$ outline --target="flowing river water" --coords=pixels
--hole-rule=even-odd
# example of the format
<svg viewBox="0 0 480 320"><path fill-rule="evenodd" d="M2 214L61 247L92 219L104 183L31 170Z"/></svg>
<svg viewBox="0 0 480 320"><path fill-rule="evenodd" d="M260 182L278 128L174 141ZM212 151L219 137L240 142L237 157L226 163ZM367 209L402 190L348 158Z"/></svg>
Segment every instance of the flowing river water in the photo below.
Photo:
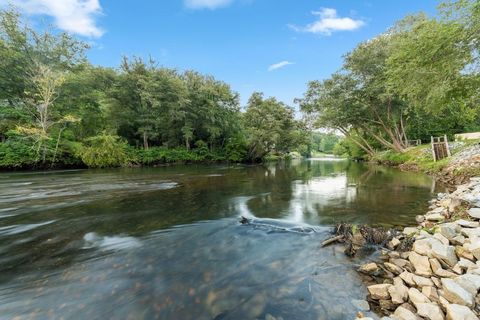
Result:
<svg viewBox="0 0 480 320"><path fill-rule="evenodd" d="M338 222L394 226L412 224L415 215L424 211L433 192L443 191L427 176L416 173L404 173L393 169L335 159L311 159L260 166L192 165L152 168L0 173L0 319L196 319L303 319L354 319L357 301L365 298L366 290L354 268L363 258L348 259L338 246L320 248L320 243L329 236L330 227ZM242 226L238 221L241 216L256 218L262 223ZM303 226L316 232L297 232Z"/></svg>

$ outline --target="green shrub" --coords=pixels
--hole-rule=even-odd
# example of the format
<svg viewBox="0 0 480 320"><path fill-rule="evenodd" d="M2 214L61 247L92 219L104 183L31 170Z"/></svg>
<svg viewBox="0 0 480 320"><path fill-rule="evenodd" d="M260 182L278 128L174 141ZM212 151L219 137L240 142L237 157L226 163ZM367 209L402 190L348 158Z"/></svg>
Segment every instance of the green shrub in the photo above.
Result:
<svg viewBox="0 0 480 320"><path fill-rule="evenodd" d="M21 168L27 168L34 167L38 159L36 151L33 144L29 141L23 138L8 138L5 143L0 143L0 168L10 169Z"/></svg>
<svg viewBox="0 0 480 320"><path fill-rule="evenodd" d="M129 159L127 153L128 145L117 136L113 135L102 134L88 139L85 141L85 145L81 149L81 160L89 167L95 168L116 167L127 164Z"/></svg>

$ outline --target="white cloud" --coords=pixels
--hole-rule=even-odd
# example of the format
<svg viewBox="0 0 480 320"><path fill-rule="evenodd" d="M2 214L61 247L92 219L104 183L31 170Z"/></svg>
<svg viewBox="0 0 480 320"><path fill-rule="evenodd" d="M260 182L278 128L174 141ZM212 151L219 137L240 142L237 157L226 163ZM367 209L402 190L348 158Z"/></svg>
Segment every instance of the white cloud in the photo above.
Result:
<svg viewBox="0 0 480 320"><path fill-rule="evenodd" d="M350 31L355 30L363 26L365 22L361 20L357 20L347 17L339 17L336 10L331 8L323 8L319 11L312 12L312 14L319 17L317 21L311 23L304 27L300 27L293 25L289 25L293 30L300 32L306 32L318 34L329 35L336 31Z"/></svg>
<svg viewBox="0 0 480 320"><path fill-rule="evenodd" d="M227 6L233 2L233 0L184 0L185 6L191 9L203 9L205 8L210 9L214 9Z"/></svg>
<svg viewBox="0 0 480 320"><path fill-rule="evenodd" d="M15 1L14 5L26 13L32 15L45 15L53 17L57 27L66 31L84 36L97 38L103 35L104 31L96 25L95 17L102 13L102 9L98 0L25 0L21 1ZM10 0L0 0L0 4L7 4Z"/></svg>
<svg viewBox="0 0 480 320"><path fill-rule="evenodd" d="M281 62L274 64L270 65L268 69L268 71L273 71L287 66L295 63L288 61L281 61Z"/></svg>

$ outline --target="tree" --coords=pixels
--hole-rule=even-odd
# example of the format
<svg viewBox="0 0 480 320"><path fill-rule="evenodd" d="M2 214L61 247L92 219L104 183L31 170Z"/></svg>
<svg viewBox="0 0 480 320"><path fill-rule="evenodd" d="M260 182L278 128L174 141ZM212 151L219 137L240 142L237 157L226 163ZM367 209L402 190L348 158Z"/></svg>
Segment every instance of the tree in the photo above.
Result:
<svg viewBox="0 0 480 320"><path fill-rule="evenodd" d="M246 130L248 145L249 145L248 158L253 161L257 161L274 151L280 153L287 153L300 143L299 137L296 133L302 128L299 122L295 120L293 109L278 101L274 98L270 98L264 99L263 94L257 92L252 94L248 102L246 111L244 115L244 125Z"/></svg>

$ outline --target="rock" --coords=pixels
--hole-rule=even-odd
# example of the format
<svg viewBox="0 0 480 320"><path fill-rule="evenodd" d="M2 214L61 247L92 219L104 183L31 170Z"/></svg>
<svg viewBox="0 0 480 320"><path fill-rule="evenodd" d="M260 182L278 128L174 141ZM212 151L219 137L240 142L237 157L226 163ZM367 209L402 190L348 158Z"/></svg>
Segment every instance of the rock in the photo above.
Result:
<svg viewBox="0 0 480 320"><path fill-rule="evenodd" d="M447 318L449 320L478 320L478 318L471 310L471 309L465 306L456 304L450 304L446 306Z"/></svg>
<svg viewBox="0 0 480 320"><path fill-rule="evenodd" d="M472 208L467 211L467 212L470 217L476 219L480 219L480 208Z"/></svg>
<svg viewBox="0 0 480 320"><path fill-rule="evenodd" d="M465 305L469 307L473 306L474 302L474 298L472 294L466 290L453 280L444 278L445 279L441 279L442 284L443 288L443 297L451 303Z"/></svg>
<svg viewBox="0 0 480 320"><path fill-rule="evenodd" d="M430 253L432 245L433 242L438 240L433 240L430 238L425 238L427 239L416 240L414 243L412 248L414 252L418 253L420 255L428 256Z"/></svg>
<svg viewBox="0 0 480 320"><path fill-rule="evenodd" d="M460 231L462 234L463 235L471 239L474 238L479 238L480 236L480 228L461 228Z"/></svg>
<svg viewBox="0 0 480 320"><path fill-rule="evenodd" d="M451 198L451 199L450 203L448 207L448 211L451 213L455 212L457 208L461 206L461 200L457 198Z"/></svg>
<svg viewBox="0 0 480 320"><path fill-rule="evenodd" d="M425 286L423 287L422 288L422 294L426 296L429 300L434 301L438 301L439 298L438 293L436 288L432 286Z"/></svg>
<svg viewBox="0 0 480 320"><path fill-rule="evenodd" d="M400 320L418 320L419 318L411 311L401 306L397 308L394 313L394 316Z"/></svg>
<svg viewBox="0 0 480 320"><path fill-rule="evenodd" d="M388 271L392 272L393 274L398 275L402 273L403 271L403 269L394 264L387 262L385 262L384 265Z"/></svg>
<svg viewBox="0 0 480 320"><path fill-rule="evenodd" d="M389 246L393 249L395 249L399 244L400 246L401 241L399 239L395 238L394 238L389 242Z"/></svg>
<svg viewBox="0 0 480 320"><path fill-rule="evenodd" d="M373 262L372 263L368 263L361 266L360 267L358 270L360 272L367 274L373 274L379 271L379 268L377 264Z"/></svg>
<svg viewBox="0 0 480 320"><path fill-rule="evenodd" d="M448 239L440 233L435 233L433 237L438 240L443 244L445 245L449 245L449 239Z"/></svg>
<svg viewBox="0 0 480 320"><path fill-rule="evenodd" d="M432 249L431 253L434 258L440 259L447 263L450 266L454 266L458 261L457 257L455 253L455 249L453 246L449 246L438 243L433 243L432 245Z"/></svg>
<svg viewBox="0 0 480 320"><path fill-rule="evenodd" d="M465 242L465 237L461 235L459 235L455 236L455 237L451 239L452 243L452 244L456 244L463 245Z"/></svg>
<svg viewBox="0 0 480 320"><path fill-rule="evenodd" d="M351 302L355 307L356 308L360 311L369 311L370 309L370 307L367 301L365 300L357 300L353 299Z"/></svg>
<svg viewBox="0 0 480 320"><path fill-rule="evenodd" d="M417 289L415 288L410 288L408 291L408 295L411 302L415 305L416 305L419 303L430 303L431 301Z"/></svg>
<svg viewBox="0 0 480 320"><path fill-rule="evenodd" d="M478 260L480 260L480 240L477 240L472 243L464 245L464 246L469 252L473 254L474 257Z"/></svg>
<svg viewBox="0 0 480 320"><path fill-rule="evenodd" d="M459 260L459 262L457 264L459 267L465 270L469 269L470 268L479 268L479 266L471 261L471 260L466 259L462 257Z"/></svg>
<svg viewBox="0 0 480 320"><path fill-rule="evenodd" d="M425 221L425 217L422 215L417 215L415 219L418 224L419 222L419 224Z"/></svg>
<svg viewBox="0 0 480 320"><path fill-rule="evenodd" d="M444 220L446 218L440 213L432 213L427 215L426 214L425 219L428 221L436 222L440 222Z"/></svg>
<svg viewBox="0 0 480 320"><path fill-rule="evenodd" d="M434 303L418 303L416 306L417 310L417 314L427 319L432 320L444 320L444 315L442 311L438 305Z"/></svg>
<svg viewBox="0 0 480 320"><path fill-rule="evenodd" d="M408 289L403 283L400 278L395 278L400 280L401 281L395 281L394 279L394 285L388 288L388 291L394 304L401 304L408 300Z"/></svg>
<svg viewBox="0 0 480 320"><path fill-rule="evenodd" d="M398 258L400 259L391 259L390 262L401 268L403 268L409 265L410 264L409 261L405 260L406 259L402 259Z"/></svg>
<svg viewBox="0 0 480 320"><path fill-rule="evenodd" d="M417 275L413 275L413 280L418 287L431 286L435 285L433 283L429 278L423 277Z"/></svg>
<svg viewBox="0 0 480 320"><path fill-rule="evenodd" d="M454 281L458 284L463 288L469 292L474 296L475 296L480 288L480 275L472 274L464 274L466 275L462 275L455 278Z"/></svg>
<svg viewBox="0 0 480 320"><path fill-rule="evenodd" d="M456 246L455 251L458 257L461 257L473 261L475 258L473 254L468 250L465 248L460 246ZM467 247L471 245L467 243L463 245L465 245Z"/></svg>
<svg viewBox="0 0 480 320"><path fill-rule="evenodd" d="M413 280L413 274L409 272L405 271L403 273L398 276L410 286L415 286L415 282Z"/></svg>
<svg viewBox="0 0 480 320"><path fill-rule="evenodd" d="M367 287L368 290L372 298L372 299L379 300L386 300L390 298L390 295L388 291L388 288L392 286L391 284L379 284L375 285L372 285Z"/></svg>
<svg viewBox="0 0 480 320"><path fill-rule="evenodd" d="M450 303L441 295L439 295L439 299L438 301L442 309L442 310L446 312L446 309L447 307Z"/></svg>
<svg viewBox="0 0 480 320"><path fill-rule="evenodd" d="M390 311L391 310L395 310L396 306L391 300L379 300L379 305L382 310Z"/></svg>
<svg viewBox="0 0 480 320"><path fill-rule="evenodd" d="M409 256L409 260L412 264L415 270L415 273L422 276L431 276L432 272L428 258L420 255L415 252L410 252Z"/></svg>
<svg viewBox="0 0 480 320"><path fill-rule="evenodd" d="M480 223L476 221L469 221L462 219L455 221L456 223L462 227L469 228L476 228L480 226Z"/></svg>
<svg viewBox="0 0 480 320"><path fill-rule="evenodd" d="M450 224L444 224L440 226L439 227L439 233L449 240L453 239L457 234L455 228L456 227Z"/></svg>
<svg viewBox="0 0 480 320"><path fill-rule="evenodd" d="M408 236L409 235L416 234L419 230L417 228L411 227L406 227L405 229L404 227L403 233Z"/></svg>
<svg viewBox="0 0 480 320"><path fill-rule="evenodd" d="M436 277L432 277L430 278L437 288L441 288L442 287L440 279Z"/></svg>

